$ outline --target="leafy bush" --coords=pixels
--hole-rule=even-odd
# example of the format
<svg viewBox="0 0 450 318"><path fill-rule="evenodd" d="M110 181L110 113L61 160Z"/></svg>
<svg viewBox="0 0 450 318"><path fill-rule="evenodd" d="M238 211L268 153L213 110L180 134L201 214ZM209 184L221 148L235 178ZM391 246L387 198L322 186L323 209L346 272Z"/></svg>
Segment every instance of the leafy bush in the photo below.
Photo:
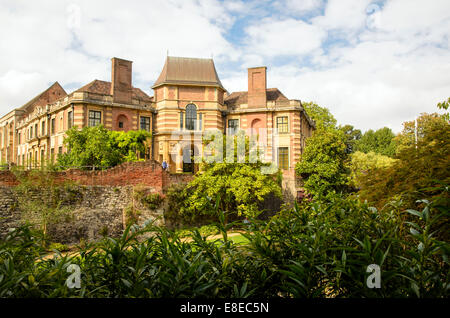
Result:
<svg viewBox="0 0 450 318"><path fill-rule="evenodd" d="M197 229L189 234L191 240L182 240L178 233L148 224L142 227L129 226L119 238L107 238L97 243L79 247L78 253L69 255L55 254L53 258L42 258L46 252L41 236L26 227L15 230L0 242L0 297L262 297L448 297L449 275L448 253L449 243L436 238L435 225L449 217L448 186L439 191L446 194L429 201L418 202L420 210L400 210L398 202L393 202L380 211L354 198L332 197L328 203L314 201L283 211L269 221L252 219L244 236L249 240L246 245L232 243L227 236L227 231L232 224L225 224L225 215L216 207L218 222L215 227L223 234L221 239L209 240ZM381 266L381 288L369 289L366 284L367 268L371 263ZM66 282L69 264L77 264L81 270L81 288L68 288ZM153 234L142 242L137 239L146 231Z"/></svg>

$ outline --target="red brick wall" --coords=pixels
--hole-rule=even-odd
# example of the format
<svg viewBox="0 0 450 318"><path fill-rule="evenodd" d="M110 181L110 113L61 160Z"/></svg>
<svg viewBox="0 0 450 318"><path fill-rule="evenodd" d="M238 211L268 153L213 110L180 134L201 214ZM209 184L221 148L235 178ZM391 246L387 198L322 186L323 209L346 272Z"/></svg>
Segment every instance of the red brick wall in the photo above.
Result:
<svg viewBox="0 0 450 318"><path fill-rule="evenodd" d="M266 79L266 67L258 67L254 68L248 68L248 107L250 108L254 107L261 108L266 106L266 90L267 86Z"/></svg>
<svg viewBox="0 0 450 318"><path fill-rule="evenodd" d="M101 171L91 171L72 169L66 171L54 173L56 180L61 182L69 180L75 181L79 184L84 185L115 186L140 185L149 186L160 192L169 186L173 183L188 182L194 177L191 175L172 175L162 169L161 165L157 162L152 160L142 162L126 163L113 168ZM14 186L19 183L13 173L9 171L0 171L0 186Z"/></svg>
<svg viewBox="0 0 450 318"><path fill-rule="evenodd" d="M126 163L110 169L98 171L91 171L72 169L66 171L54 173L56 180L62 182L70 180L82 185L115 186L140 185L148 186L153 188L157 191L161 192L174 183L187 183L193 179L192 175L183 174L173 175L163 170L160 163L152 160L140 162ZM18 181L13 173L9 171L0 171L0 186L14 186L18 185Z"/></svg>
<svg viewBox="0 0 450 318"><path fill-rule="evenodd" d="M15 186L19 183L18 182L14 175L9 171L0 171L0 186Z"/></svg>
<svg viewBox="0 0 450 318"><path fill-rule="evenodd" d="M200 101L204 101L205 99L205 88L203 87L195 87L183 86L179 86L179 99L184 100Z"/></svg>

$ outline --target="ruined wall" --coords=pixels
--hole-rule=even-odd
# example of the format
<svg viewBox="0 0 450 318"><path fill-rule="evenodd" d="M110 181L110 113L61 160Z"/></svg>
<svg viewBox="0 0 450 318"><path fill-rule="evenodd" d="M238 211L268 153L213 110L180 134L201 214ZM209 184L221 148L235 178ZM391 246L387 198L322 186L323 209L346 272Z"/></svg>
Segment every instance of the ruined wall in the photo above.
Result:
<svg viewBox="0 0 450 318"><path fill-rule="evenodd" d="M150 208L139 202L133 194L138 188L147 195L157 193L164 199L164 190L174 183L186 183L193 179L193 175L172 175L162 169L161 165L155 161L150 160L143 162L126 163L111 169L100 171L69 170L51 173L59 185L64 185L69 181L73 181L69 189L61 188L61 199L63 206L70 207L70 212L66 213L63 219L48 227L48 232L55 241L66 243L78 243L81 239L90 240L100 239L103 235L114 236L120 235L130 217L140 225L149 220L160 219L156 223L160 225L164 224L164 202L156 208ZM20 183L11 171L0 171L0 236L4 235L10 228L14 228L20 225L22 219L18 199L13 187ZM45 193L39 191L28 194L30 200L38 202Z"/></svg>
<svg viewBox="0 0 450 318"><path fill-rule="evenodd" d="M135 200L133 195L134 187L130 186L113 187L109 186L71 186L70 190L62 191L59 199L62 203L61 208L66 211L59 217L57 221L48 225L48 233L53 241L64 243L77 243L81 240L92 241L100 239L106 235L114 237L120 236L130 216L128 211L132 208L136 212L133 216L136 223L142 225L148 220L155 220L156 224L162 225L164 221L162 205L154 209L147 208ZM19 201L13 188L2 186L0 190L0 237L4 235L12 228L16 228L23 223ZM38 202L43 193L33 191L28 196L27 200ZM151 187L144 187L150 193L155 193Z"/></svg>

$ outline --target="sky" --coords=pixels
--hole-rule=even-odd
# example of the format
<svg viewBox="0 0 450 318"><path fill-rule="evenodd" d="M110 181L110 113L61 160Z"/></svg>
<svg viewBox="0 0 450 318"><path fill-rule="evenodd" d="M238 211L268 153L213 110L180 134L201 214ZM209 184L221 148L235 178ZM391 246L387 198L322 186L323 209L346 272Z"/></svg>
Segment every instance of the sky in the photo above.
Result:
<svg viewBox="0 0 450 318"><path fill-rule="evenodd" d="M166 0L138 1L98 0L44 1L0 0L0 116L24 104L56 81L69 93L95 79L111 81L111 57L118 57L133 61L133 85L153 96L152 86L162 69L166 56L213 58L221 81L229 92L247 90L247 67L267 66L267 86L279 88L288 98L306 102L313 101L331 111L341 125L350 124L363 131L388 127L397 133L401 131L403 122L413 120L421 113L438 111L436 104L450 97L450 0L292 0L274 1Z"/></svg>

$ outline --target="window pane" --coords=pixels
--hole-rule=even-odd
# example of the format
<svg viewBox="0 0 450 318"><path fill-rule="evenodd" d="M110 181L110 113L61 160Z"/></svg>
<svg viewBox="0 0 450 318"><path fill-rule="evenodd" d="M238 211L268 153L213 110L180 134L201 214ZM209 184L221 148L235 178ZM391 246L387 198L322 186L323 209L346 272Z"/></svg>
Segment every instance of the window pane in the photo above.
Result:
<svg viewBox="0 0 450 318"><path fill-rule="evenodd" d="M233 135L237 133L239 125L239 120L237 119L232 119L228 120L228 134Z"/></svg>
<svg viewBox="0 0 450 318"><path fill-rule="evenodd" d="M186 129L189 130L194 130L196 129L197 111L196 106L192 104L190 104L186 106Z"/></svg>
<svg viewBox="0 0 450 318"><path fill-rule="evenodd" d="M139 117L141 118L140 121L140 129L143 130L150 131L150 117Z"/></svg>
<svg viewBox="0 0 450 318"><path fill-rule="evenodd" d="M284 117L277 117L277 129L278 133L288 133L288 117L286 116L282 116Z"/></svg>
<svg viewBox="0 0 450 318"><path fill-rule="evenodd" d="M91 127L96 126L101 124L101 112L99 111L91 111L93 110L89 111L89 119L88 126Z"/></svg>
<svg viewBox="0 0 450 318"><path fill-rule="evenodd" d="M180 128L182 131L183 127L183 112L180 112Z"/></svg>
<svg viewBox="0 0 450 318"><path fill-rule="evenodd" d="M68 111L68 128L70 129L72 127L73 119L73 114L71 110L69 113Z"/></svg>
<svg viewBox="0 0 450 318"><path fill-rule="evenodd" d="M288 149L288 147L279 147L278 150L278 165L280 169L284 170L288 170L289 166Z"/></svg>

